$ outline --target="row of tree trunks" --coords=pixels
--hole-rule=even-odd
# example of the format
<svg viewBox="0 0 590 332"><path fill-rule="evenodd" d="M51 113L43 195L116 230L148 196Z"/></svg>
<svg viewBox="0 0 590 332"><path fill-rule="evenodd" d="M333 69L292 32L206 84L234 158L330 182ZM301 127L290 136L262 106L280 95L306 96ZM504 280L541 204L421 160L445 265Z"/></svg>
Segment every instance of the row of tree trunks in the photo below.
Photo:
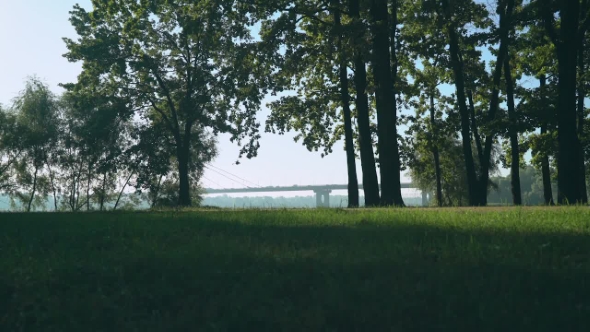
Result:
<svg viewBox="0 0 590 332"><path fill-rule="evenodd" d="M495 135L488 134L483 145L483 150L479 138L478 129L475 119L472 91L466 91L464 63L461 57L460 46L460 40L457 30L456 24L452 22L454 9L448 0L442 0L443 10L447 19L451 22L447 25L447 29L451 66L454 76L459 111L461 122L461 131L463 151L467 175L467 181L469 197L469 206L487 206L487 199L492 147ZM498 11L500 15L500 44L492 79L492 89L487 119L488 123L495 119L499 108L499 96L503 67L511 68L507 62L509 34L512 14L514 7L514 0L507 0L498 2ZM472 145L472 132L476 140L480 164L479 177L478 177L474 161ZM465 100L469 97L471 113ZM511 75L505 77L512 80Z"/></svg>

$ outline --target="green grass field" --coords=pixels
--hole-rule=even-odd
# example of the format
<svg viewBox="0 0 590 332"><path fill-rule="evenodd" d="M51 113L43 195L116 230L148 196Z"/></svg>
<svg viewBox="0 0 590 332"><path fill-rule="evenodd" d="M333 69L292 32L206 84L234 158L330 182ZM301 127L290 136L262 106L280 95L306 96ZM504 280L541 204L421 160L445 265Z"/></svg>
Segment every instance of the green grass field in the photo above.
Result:
<svg viewBox="0 0 590 332"><path fill-rule="evenodd" d="M590 209L581 207L566 208L520 208L363 210L207 211L99 214L0 214L0 331L396 331L590 331Z"/></svg>

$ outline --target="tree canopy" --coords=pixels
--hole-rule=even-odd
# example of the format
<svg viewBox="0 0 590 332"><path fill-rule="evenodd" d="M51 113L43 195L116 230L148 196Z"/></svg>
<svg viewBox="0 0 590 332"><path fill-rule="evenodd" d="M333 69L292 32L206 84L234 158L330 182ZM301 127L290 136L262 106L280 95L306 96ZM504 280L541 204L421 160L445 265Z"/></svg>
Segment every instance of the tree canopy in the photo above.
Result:
<svg viewBox="0 0 590 332"><path fill-rule="evenodd" d="M75 82L63 82L64 94L56 95L39 79L32 77L11 105L0 107L0 191L10 194L14 206L30 211L50 199L55 209L85 210L128 207L138 200L148 200L150 206L193 206L202 200L201 180L208 165L217 155L218 134L225 133L240 147L239 157L255 158L262 143L260 130L276 134L295 133L295 141L324 156L334 151L337 141L344 140L348 185L348 206L405 206L401 193L401 172L406 169L420 189L434 194L436 205L486 205L508 186L512 204L587 204L590 152L590 120L587 106L590 12L590 0L285 0L277 1L239 0L93 1L91 11L75 5L69 17L78 37L65 39L67 61L82 63L82 70ZM263 119L259 112L266 106L271 114ZM363 184L364 202L359 202L359 184ZM361 179L357 178L356 159L361 165ZM498 174L509 169L508 181Z"/></svg>

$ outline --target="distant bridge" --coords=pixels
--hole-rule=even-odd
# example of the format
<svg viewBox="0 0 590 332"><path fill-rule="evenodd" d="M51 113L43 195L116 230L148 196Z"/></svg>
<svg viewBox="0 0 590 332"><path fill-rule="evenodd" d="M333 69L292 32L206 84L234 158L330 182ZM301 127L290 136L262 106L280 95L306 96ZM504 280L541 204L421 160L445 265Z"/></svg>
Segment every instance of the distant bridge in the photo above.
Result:
<svg viewBox="0 0 590 332"><path fill-rule="evenodd" d="M205 194L221 194L244 193L255 193L283 192L306 191L313 191L316 196L316 203L317 207L330 207L330 198L329 194L334 190L347 190L349 185L343 184L334 184L332 185L319 185L297 186L258 187L237 188L223 189L215 189L205 188ZM428 205L428 194L424 191L422 194L422 205ZM401 188L407 188L418 189L408 182L406 183L401 183ZM359 190L363 190L363 185L359 183Z"/></svg>

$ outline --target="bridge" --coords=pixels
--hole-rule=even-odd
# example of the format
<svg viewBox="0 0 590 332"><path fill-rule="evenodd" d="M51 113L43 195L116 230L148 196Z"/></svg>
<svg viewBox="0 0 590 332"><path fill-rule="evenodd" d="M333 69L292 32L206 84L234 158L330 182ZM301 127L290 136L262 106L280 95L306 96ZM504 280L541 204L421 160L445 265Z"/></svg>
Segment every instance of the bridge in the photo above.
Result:
<svg viewBox="0 0 590 332"><path fill-rule="evenodd" d="M331 185L320 185L298 186L286 186L264 187L251 187L241 188L219 189L205 188L205 194L222 194L245 193L260 193L281 192L310 191L314 192L316 196L316 207L330 207L330 193L334 190L347 190L348 186L345 184L333 184ZM429 204L429 196L427 192L422 192L422 205L425 206ZM412 188L417 189L410 183L401 183L401 188ZM359 183L359 190L363 190L363 185Z"/></svg>

